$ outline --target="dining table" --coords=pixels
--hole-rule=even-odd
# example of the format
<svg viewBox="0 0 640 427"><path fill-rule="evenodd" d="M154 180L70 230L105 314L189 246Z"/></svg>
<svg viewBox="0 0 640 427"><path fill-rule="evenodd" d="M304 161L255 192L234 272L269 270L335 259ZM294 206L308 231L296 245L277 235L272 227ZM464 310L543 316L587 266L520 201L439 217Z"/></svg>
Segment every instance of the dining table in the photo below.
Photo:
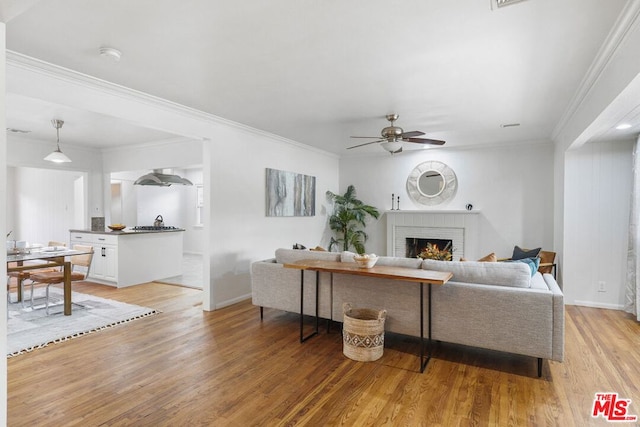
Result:
<svg viewBox="0 0 640 427"><path fill-rule="evenodd" d="M16 253L7 251L7 272L16 272L55 267L62 267L64 280L63 282L64 316L72 315L71 285L71 264L70 257L77 255L84 255L91 252L63 247L35 247L37 248L23 250ZM17 290L20 294L21 289Z"/></svg>

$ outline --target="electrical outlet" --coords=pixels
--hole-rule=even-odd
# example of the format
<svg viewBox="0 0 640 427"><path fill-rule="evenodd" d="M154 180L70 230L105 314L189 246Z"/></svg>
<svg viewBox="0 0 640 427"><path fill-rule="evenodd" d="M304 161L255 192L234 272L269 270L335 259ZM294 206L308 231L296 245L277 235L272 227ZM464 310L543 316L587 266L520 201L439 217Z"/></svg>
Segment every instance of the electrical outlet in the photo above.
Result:
<svg viewBox="0 0 640 427"><path fill-rule="evenodd" d="M606 292L606 282L604 281L599 281L598 284L598 292Z"/></svg>

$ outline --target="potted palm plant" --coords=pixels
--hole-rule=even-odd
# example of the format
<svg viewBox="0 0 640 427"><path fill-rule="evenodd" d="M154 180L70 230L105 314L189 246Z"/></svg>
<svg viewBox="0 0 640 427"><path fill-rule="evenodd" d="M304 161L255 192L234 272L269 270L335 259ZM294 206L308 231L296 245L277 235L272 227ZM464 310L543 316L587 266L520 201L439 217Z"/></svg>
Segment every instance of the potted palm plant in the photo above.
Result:
<svg viewBox="0 0 640 427"><path fill-rule="evenodd" d="M354 185L349 185L345 194L340 195L327 191L327 196L334 205L334 212L329 218L329 226L337 235L331 238L329 249L330 251L335 245L342 246L342 250L348 251L352 246L359 255L365 253L365 249L364 244L368 237L364 230L367 217L379 218L379 212L375 207L365 204L360 200L356 198L356 191Z"/></svg>

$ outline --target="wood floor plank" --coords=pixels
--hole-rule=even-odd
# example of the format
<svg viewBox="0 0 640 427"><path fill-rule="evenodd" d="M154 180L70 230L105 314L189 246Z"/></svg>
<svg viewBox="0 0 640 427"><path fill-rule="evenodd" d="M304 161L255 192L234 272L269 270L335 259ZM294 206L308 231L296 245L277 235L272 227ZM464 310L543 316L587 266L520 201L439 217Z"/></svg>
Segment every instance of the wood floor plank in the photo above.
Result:
<svg viewBox="0 0 640 427"><path fill-rule="evenodd" d="M414 426L556 425L569 426L604 425L604 420L590 417L595 392L617 392L623 398L631 399L630 412L640 416L640 325L630 316L619 311L570 306L566 307L565 363L544 361L542 378L537 378L536 359L444 343L434 345L434 356L423 375L418 372L418 344L416 339L387 333L383 358L366 363L352 361L342 354L342 339L336 327L302 344L298 343L298 315L267 309L261 322L258 309L247 301L213 312L202 312L201 290L154 283L119 289L84 282L75 289L81 292L155 308L161 313L8 359L8 426L151 426L202 425L223 426L336 425Z"/></svg>

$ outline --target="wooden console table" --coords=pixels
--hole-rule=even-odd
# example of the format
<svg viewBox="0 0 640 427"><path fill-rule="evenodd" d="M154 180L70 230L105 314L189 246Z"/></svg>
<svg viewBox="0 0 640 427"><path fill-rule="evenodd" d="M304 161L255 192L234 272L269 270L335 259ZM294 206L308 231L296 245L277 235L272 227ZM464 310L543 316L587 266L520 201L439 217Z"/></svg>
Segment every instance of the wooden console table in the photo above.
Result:
<svg viewBox="0 0 640 427"><path fill-rule="evenodd" d="M453 277L452 273L400 267L386 266L375 266L371 268L360 268L356 263L316 260L301 260L296 262L284 264L284 268L292 268L301 270L300 288L301 292L300 317L300 343L318 334L319 326L318 307L319 285L319 273L323 272L345 274L397 280L416 283L420 283L420 299L419 303L420 313L420 372L423 372L431 357L431 323L431 315L432 311L431 302L431 293L432 285L443 285ZM316 290L315 313L316 323L314 332L305 337L303 333L304 270L316 271L316 275L315 292ZM428 353L425 359L424 348L424 284L428 285Z"/></svg>

